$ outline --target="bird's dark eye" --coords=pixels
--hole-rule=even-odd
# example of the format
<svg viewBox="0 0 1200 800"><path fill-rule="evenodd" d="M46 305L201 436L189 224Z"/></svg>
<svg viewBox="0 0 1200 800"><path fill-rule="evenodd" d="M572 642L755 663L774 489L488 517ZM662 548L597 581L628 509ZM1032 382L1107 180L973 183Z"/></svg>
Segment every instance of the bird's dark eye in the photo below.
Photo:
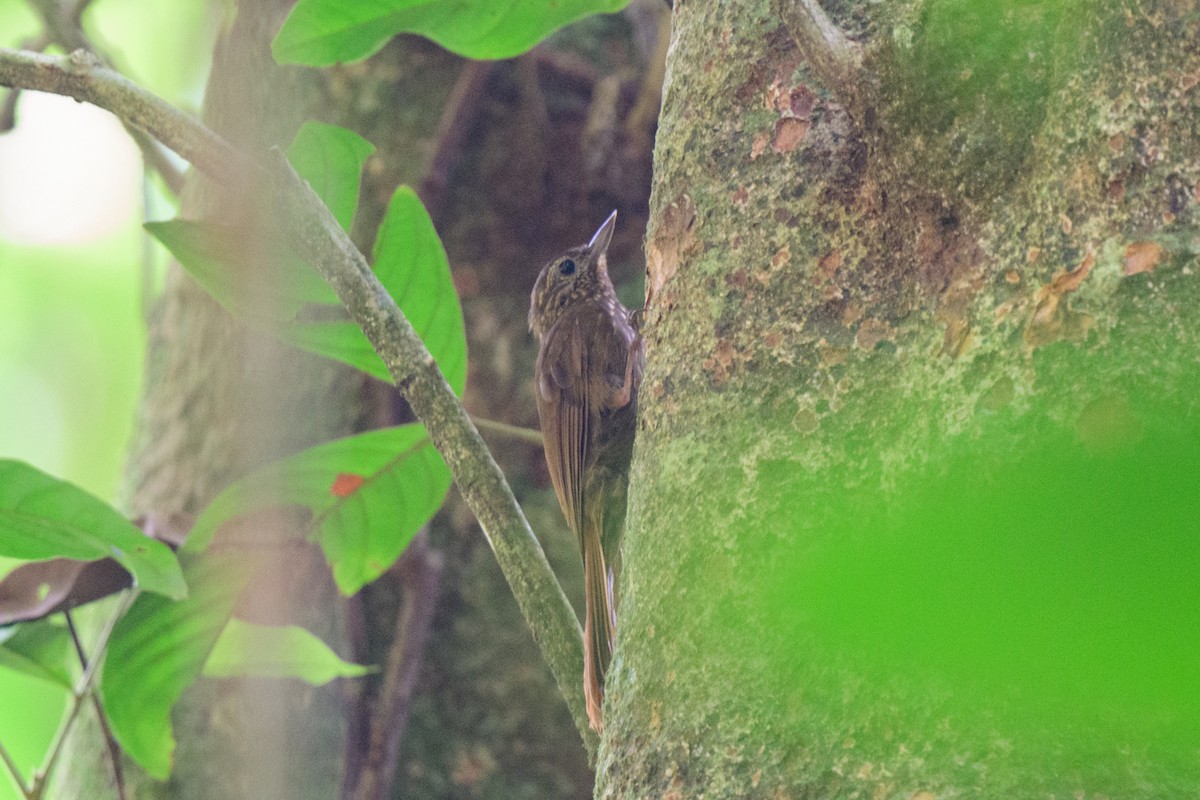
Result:
<svg viewBox="0 0 1200 800"><path fill-rule="evenodd" d="M576 264L573 260L568 258L559 263L559 268L560 274L564 276L569 276L575 273L576 269Z"/></svg>

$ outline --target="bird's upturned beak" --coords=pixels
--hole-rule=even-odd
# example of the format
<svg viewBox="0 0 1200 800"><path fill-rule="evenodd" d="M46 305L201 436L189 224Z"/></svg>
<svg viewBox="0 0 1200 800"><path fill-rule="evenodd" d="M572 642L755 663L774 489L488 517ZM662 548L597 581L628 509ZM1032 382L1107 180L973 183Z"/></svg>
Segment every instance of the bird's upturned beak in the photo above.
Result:
<svg viewBox="0 0 1200 800"><path fill-rule="evenodd" d="M588 244L588 250L593 256L606 253L614 231L617 214L615 209L601 226L597 230Z"/></svg>

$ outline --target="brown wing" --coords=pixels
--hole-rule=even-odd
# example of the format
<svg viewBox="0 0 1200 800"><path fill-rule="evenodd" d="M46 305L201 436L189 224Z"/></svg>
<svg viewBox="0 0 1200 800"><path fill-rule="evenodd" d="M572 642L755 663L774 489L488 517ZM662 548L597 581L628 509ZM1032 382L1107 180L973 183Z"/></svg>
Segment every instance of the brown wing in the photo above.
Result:
<svg viewBox="0 0 1200 800"><path fill-rule="evenodd" d="M611 393L613 379L623 377L628 344L602 308L584 306L563 315L545 334L538 357L536 395L548 466L558 499L568 522L578 536L583 529L585 508L585 471L592 457L601 415Z"/></svg>
<svg viewBox="0 0 1200 800"><path fill-rule="evenodd" d="M547 462L551 478L561 507L570 527L578 536L583 524L583 479L591 415L583 377L586 373L586 349L581 344L584 338L580 316L571 314L560 318L544 337L537 364L537 402Z"/></svg>

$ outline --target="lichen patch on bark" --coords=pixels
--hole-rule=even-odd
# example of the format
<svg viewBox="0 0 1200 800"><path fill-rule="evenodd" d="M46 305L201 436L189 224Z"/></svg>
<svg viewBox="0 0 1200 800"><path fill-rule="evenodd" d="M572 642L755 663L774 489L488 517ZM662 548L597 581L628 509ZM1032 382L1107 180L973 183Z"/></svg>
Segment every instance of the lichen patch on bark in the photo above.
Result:
<svg viewBox="0 0 1200 800"><path fill-rule="evenodd" d="M663 296L664 288L673 277L682 260L695 254L701 246L695 231L696 209L690 196L684 192L665 208L647 243L647 308L660 315L666 311L658 307L658 299Z"/></svg>

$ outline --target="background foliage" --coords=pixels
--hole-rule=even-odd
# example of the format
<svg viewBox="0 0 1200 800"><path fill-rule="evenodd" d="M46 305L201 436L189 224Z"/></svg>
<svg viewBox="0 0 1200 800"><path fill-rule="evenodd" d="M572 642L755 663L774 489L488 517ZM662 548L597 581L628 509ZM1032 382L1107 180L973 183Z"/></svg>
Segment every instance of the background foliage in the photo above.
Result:
<svg viewBox="0 0 1200 800"><path fill-rule="evenodd" d="M126 205L123 220L115 228L83 241L45 245L13 240L0 225L0 426L0 454L27 461L59 477L65 478L106 499L114 500L139 391L144 345L142 280L137 265L143 261L145 244L140 203ZM136 79L182 107L194 107L198 102L215 32L208 4L200 0L148 4L135 0L105 0L103 12L91 19L97 38L120 55L120 63ZM63 687L0 667L0 738L27 774L40 761L58 725L67 698ZM80 172L66 174L48 157L37 164L46 191L57 200L45 208L45 228L62 235L64 208L81 195L80 180L112 155L82 146ZM38 30L38 21L27 3L0 2L0 45L14 47ZM64 99L60 107L78 123L85 138L94 128L95 112ZM0 799L18 798L6 775L0 782ZM25 103L30 118L47 107L45 97ZM167 208L161 194L152 186L150 196L157 209ZM156 247L152 261L161 266L164 253ZM14 565L0 558L0 575ZM8 185L4 191L28 191L29 187ZM100 196L100 202L113 205L113 198Z"/></svg>

